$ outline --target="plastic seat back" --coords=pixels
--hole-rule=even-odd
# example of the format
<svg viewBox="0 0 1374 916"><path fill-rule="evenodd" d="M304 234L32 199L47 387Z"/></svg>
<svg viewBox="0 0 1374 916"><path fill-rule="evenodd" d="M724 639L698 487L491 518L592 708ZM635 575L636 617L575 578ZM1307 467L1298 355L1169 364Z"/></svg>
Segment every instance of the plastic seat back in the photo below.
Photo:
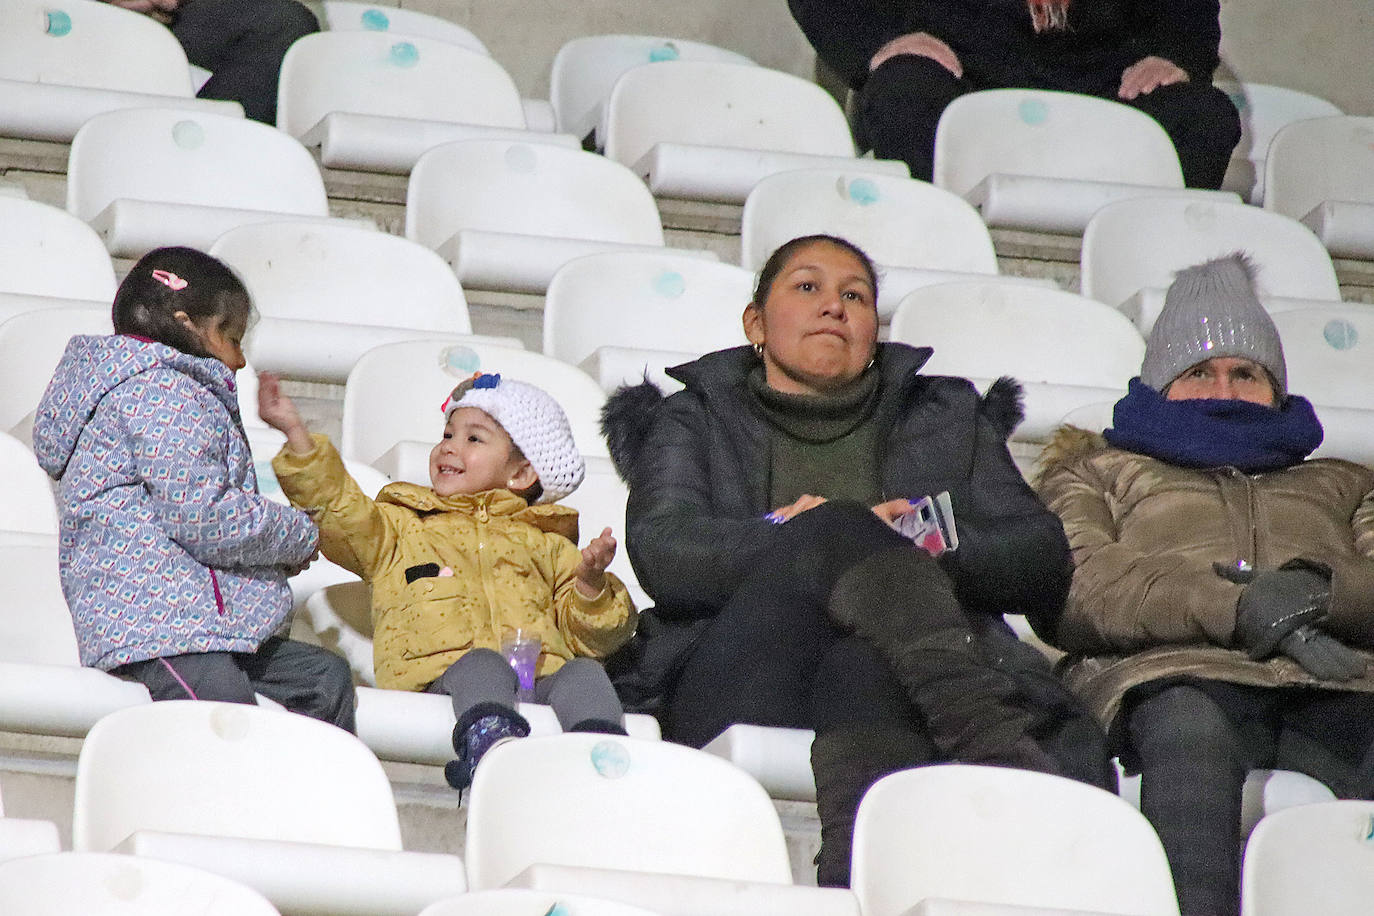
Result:
<svg viewBox="0 0 1374 916"><path fill-rule="evenodd" d="M138 830L291 841L400 851L399 825L389 780L375 756L357 738L334 726L306 716L255 706L189 700L161 702L123 709L100 720L88 733L78 758L72 832L73 848L79 851L107 851Z"/></svg>
<svg viewBox="0 0 1374 916"><path fill-rule="evenodd" d="M1258 205L1264 200L1264 168L1270 144L1277 131L1295 121L1343 114L1336 105L1320 97L1286 87L1246 82L1217 81L1214 85L1228 93L1240 114L1242 130L1241 137L1233 153L1221 188L1237 192L1248 202Z"/></svg>
<svg viewBox="0 0 1374 916"><path fill-rule="evenodd" d="M1170 871L1160 842L1146 818L1116 795L1069 779L1008 768L939 764L907 770L884 777L871 787L859 807L854 834L852 886L865 916L899 916L927 897L982 903L1151 916L1176 916L1179 912Z"/></svg>
<svg viewBox="0 0 1374 916"><path fill-rule="evenodd" d="M112 325L108 307L62 307L18 314L0 324L0 431L11 431L36 409L71 337L78 334L112 334Z"/></svg>
<svg viewBox="0 0 1374 916"><path fill-rule="evenodd" d="M581 370L543 354L492 345L418 341L382 345L365 353L349 375L344 394L340 448L344 457L370 464L403 439L431 444L438 441L444 424L440 408L455 385L478 371L497 373L533 384L552 394L567 414L576 444L583 454L606 456L606 448L599 431L600 411L606 397L598 385Z"/></svg>
<svg viewBox="0 0 1374 916"><path fill-rule="evenodd" d="M989 175L997 173L1180 188L1184 185L1177 155L1168 136L1155 119L1129 106L1090 96L1042 90L996 89L969 93L951 102L939 119L934 150L934 184L963 196Z"/></svg>
<svg viewBox="0 0 1374 916"><path fill-rule="evenodd" d="M1329 309L1299 309L1271 315L1280 334L1287 366L1289 391L1306 397L1316 405L1367 410L1374 408L1374 306L1353 303Z"/></svg>
<svg viewBox="0 0 1374 916"><path fill-rule="evenodd" d="M99 235L83 222L61 209L36 201L12 197L0 197L0 291L73 299L111 301L117 288L112 262Z"/></svg>
<svg viewBox="0 0 1374 916"><path fill-rule="evenodd" d="M69 157L66 209L88 223L116 198L277 212L305 216L328 216L328 205L322 178L312 155L292 137L263 123L215 114L148 108L108 112L88 120L73 140Z"/></svg>
<svg viewBox="0 0 1374 916"><path fill-rule="evenodd" d="M1374 833L1374 802L1348 800L1298 806L1280 811L1261 820L1250 837L1244 853L1242 872L1241 916L1356 916L1367 912L1370 895L1374 892L1374 870L1369 867L1371 837Z"/></svg>
<svg viewBox="0 0 1374 916"><path fill-rule="evenodd" d="M51 481L38 464L33 452L22 442L8 434L0 433L0 474L5 482L0 493L0 530L11 532L27 532L37 534L56 534L58 521Z"/></svg>
<svg viewBox="0 0 1374 916"><path fill-rule="evenodd" d="M278 916L279 911L257 891L230 879L179 863L98 852L62 852L18 858L0 864L0 911L25 916L68 916L76 913L112 916L137 913L141 916L184 916L190 912L202 916Z"/></svg>
<svg viewBox="0 0 1374 916"><path fill-rule="evenodd" d="M935 349L922 372L991 380L1007 374L1021 381L1125 390L1128 380L1137 374L1144 354L1144 341L1134 325L1118 311L1076 294L1044 288L965 281L924 287L909 294L899 305L891 323L891 340Z"/></svg>
<svg viewBox="0 0 1374 916"><path fill-rule="evenodd" d="M476 772L470 796L465 850L469 887L475 890L497 888L534 863L608 868L781 884L792 882L783 832L775 810L763 789L743 771L712 755L675 744L572 732L556 737L523 739L493 748Z"/></svg>
<svg viewBox="0 0 1374 916"><path fill-rule="evenodd" d="M184 97L193 95L187 58L179 42L166 27L144 15L93 0L61 0L60 4L35 0L8 0L0 6L0 78L24 81Z"/></svg>
<svg viewBox="0 0 1374 916"><path fill-rule="evenodd" d="M1258 284L1263 295L1298 298L1340 300L1340 290L1330 256L1311 230L1294 220L1244 204L1197 201L1174 197L1142 197L1105 205L1092 216L1082 237L1081 286L1084 295L1116 307L1143 288L1168 288L1178 270L1239 250L1245 251L1258 269Z"/></svg>
<svg viewBox="0 0 1374 916"><path fill-rule="evenodd" d="M759 181L744 204L741 229L742 265L751 270L759 270L773 251L791 238L820 233L839 236L859 246L879 265L996 274L999 270L990 234L976 210L957 195L918 180L835 169L804 169L775 174Z"/></svg>
<svg viewBox="0 0 1374 916"><path fill-rule="evenodd" d="M461 229L467 229L662 246L663 236L657 208L649 191L627 168L594 154L545 144L512 143L505 141L462 141L435 147L420 157L412 172L407 191L405 237L435 249Z"/></svg>
<svg viewBox="0 0 1374 916"><path fill-rule="evenodd" d="M324 27L331 31L358 30L389 33L394 36L416 36L444 41L484 54L489 53L485 45L473 32L453 21L437 16L387 5L381 6L349 0L323 0Z"/></svg>
<svg viewBox="0 0 1374 916"><path fill-rule="evenodd" d="M292 45L282 62L278 99L277 126L299 139L330 112L347 112L524 129L525 122L519 94L509 74L487 54L439 39L371 31L325 31L305 36Z"/></svg>
<svg viewBox="0 0 1374 916"><path fill-rule="evenodd" d="M1264 207L1299 220L1326 200L1374 203L1374 117L1349 115L1309 119L1288 124L1275 134L1265 165Z"/></svg>
<svg viewBox="0 0 1374 916"><path fill-rule="evenodd" d="M535 890L508 888L467 893L434 903L422 910L419 916L525 916L554 913L560 916L660 916L657 912L621 902L590 897Z"/></svg>
<svg viewBox="0 0 1374 916"><path fill-rule="evenodd" d="M833 97L811 81L767 68L731 63L680 60L628 69L615 83L607 103L605 156L631 167L657 143L668 142L835 156L854 156L854 147L845 114Z"/></svg>
<svg viewBox="0 0 1374 916"><path fill-rule="evenodd" d="M698 354L746 343L740 315L752 296L753 274L733 265L653 252L617 252L574 259L559 270L550 284L545 300L543 353L575 365L580 363L601 346L620 346Z"/></svg>
<svg viewBox="0 0 1374 916"><path fill-rule="evenodd" d="M59 581L57 544L55 538L44 542L0 544L0 572L6 585L6 605L0 616L0 661L72 666L79 666L78 651L72 621Z"/></svg>
<svg viewBox="0 0 1374 916"><path fill-rule="evenodd" d="M387 233L339 223L282 221L247 225L227 232L216 241L209 252L235 268L251 294L255 305L263 317L470 333L471 327L464 291L447 265L432 250Z"/></svg>
<svg viewBox="0 0 1374 916"><path fill-rule="evenodd" d="M748 65L755 63L746 56L709 44L681 39L642 35L609 34L574 38L561 46L554 58L550 78L550 97L559 130L583 138L596 127L605 104L617 79L629 69L645 64L681 60L712 61Z"/></svg>

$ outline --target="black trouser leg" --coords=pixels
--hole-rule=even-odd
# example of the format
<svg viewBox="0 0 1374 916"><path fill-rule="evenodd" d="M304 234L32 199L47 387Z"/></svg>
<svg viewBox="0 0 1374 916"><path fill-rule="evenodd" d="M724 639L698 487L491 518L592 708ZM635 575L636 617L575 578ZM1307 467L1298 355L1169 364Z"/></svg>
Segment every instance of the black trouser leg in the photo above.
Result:
<svg viewBox="0 0 1374 916"><path fill-rule="evenodd" d="M563 731L582 730L608 731L622 728L623 709L609 678L600 662L591 658L575 658L568 661L553 674L537 679L535 686L535 701L551 705Z"/></svg>
<svg viewBox="0 0 1374 916"><path fill-rule="evenodd" d="M154 701L187 699L249 704L257 704L253 686L231 652L209 652L168 656L127 664L113 670L115 675L137 681L147 687Z"/></svg>
<svg viewBox="0 0 1374 916"><path fill-rule="evenodd" d="M908 164L913 178L930 181L933 173L934 142L936 129L940 116L948 104L975 87L958 78L932 59L914 55L902 55L888 60L871 73L859 93L856 109L856 125L861 144L871 148L877 158L902 160Z"/></svg>
<svg viewBox="0 0 1374 916"><path fill-rule="evenodd" d="M198 93L199 97L239 101L250 119L275 124L279 73L282 60L291 44L300 37L318 31L318 22L307 8L294 0L195 0L182 5L172 28L192 64L211 71L213 76Z"/></svg>
<svg viewBox="0 0 1374 916"><path fill-rule="evenodd" d="M1159 122L1174 143L1186 185L1195 188L1220 189L1232 152L1239 141L1241 133L1240 115L1227 93L1209 84L1184 82L1161 87L1125 103L1150 115Z"/></svg>
<svg viewBox="0 0 1374 916"><path fill-rule="evenodd" d="M237 659L256 691L295 712L328 722L352 733L356 732L356 697L350 669L345 659L323 648L288 639L268 639L257 652L238 655Z"/></svg>

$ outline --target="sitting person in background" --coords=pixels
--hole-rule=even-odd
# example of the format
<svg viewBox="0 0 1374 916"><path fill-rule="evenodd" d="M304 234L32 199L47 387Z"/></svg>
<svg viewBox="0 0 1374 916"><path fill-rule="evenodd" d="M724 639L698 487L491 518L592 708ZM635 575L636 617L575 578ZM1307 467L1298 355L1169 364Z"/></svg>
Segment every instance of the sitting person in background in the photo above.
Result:
<svg viewBox="0 0 1374 916"><path fill-rule="evenodd" d="M393 482L370 500L347 473L340 457L326 437L310 434L274 375L263 373L259 391L260 417L288 437L272 464L286 497L316 518L323 554L371 584L376 676L378 687L448 694L457 720L452 739L457 758L444 768L454 788L466 788L481 757L500 739L529 735L530 725L515 707L520 687L531 691L534 701L551 705L563 729L624 734L620 701L598 659L620 647L634 631L636 615L624 585L606 570L617 548L608 528L579 552L576 510L553 504L579 486L585 470L562 408L540 388L493 374L477 375L457 386L443 406L445 429L430 455L430 487ZM515 631L538 640L537 657L513 660L524 669L520 677L499 650L507 636Z"/></svg>
<svg viewBox="0 0 1374 916"><path fill-rule="evenodd" d="M1126 769L1141 773L1141 807L1162 838L1185 915L1237 913L1242 787L1251 768L1278 768L1308 773L1345 798L1374 798L1374 680L1366 671L1374 634L1374 471L1336 459L1304 460L1322 441L1322 430L1309 401L1288 393L1285 362L1276 328L1254 294L1249 264L1235 254L1179 272L1150 336L1141 371L1115 409L1114 426L1102 435L1062 427L1043 457L1038 492L1063 521L1077 563L1067 607L1049 641L1069 653L1065 678L1108 726Z"/></svg>
<svg viewBox="0 0 1374 916"><path fill-rule="evenodd" d="M867 787L887 773L931 762L956 760L1067 775L1114 787L1100 730L1054 677L1045 658L1013 635L1002 614L1049 620L1058 615L1069 582L1070 560L1061 525L1034 496L1011 460L1005 440L1020 418L1017 386L1000 382L981 398L968 380L920 374L931 350L878 341L877 281L871 261L853 244L829 235L792 239L768 258L742 319L750 346L719 351L668 371L686 387L666 397L650 383L619 390L606 405L605 427L617 468L629 485L626 543L639 580L658 603L651 620L676 653L645 645L645 659L674 655L660 666L666 736L700 748L735 722L816 730L811 756L822 834L818 878L823 885L848 885L854 814ZM893 528L917 510L917 499L949 492L959 546L936 557Z"/></svg>
<svg viewBox="0 0 1374 916"><path fill-rule="evenodd" d="M1027 88L1069 91L1124 102L1154 117L1173 140L1188 187L1219 188L1240 132L1239 114L1227 95L1210 83L1219 61L1219 0L845 0L789 0L790 9L822 60L858 91L855 126L859 141L881 158L905 160L915 178L931 180L935 132L942 111L959 95L982 89Z"/></svg>
<svg viewBox="0 0 1374 916"><path fill-rule="evenodd" d="M104 0L114 5L147 15L168 26L183 47L190 63L213 73L197 94L199 98L240 101L248 118L275 125L279 74L284 54L297 39L320 30L315 16L297 0Z"/></svg>

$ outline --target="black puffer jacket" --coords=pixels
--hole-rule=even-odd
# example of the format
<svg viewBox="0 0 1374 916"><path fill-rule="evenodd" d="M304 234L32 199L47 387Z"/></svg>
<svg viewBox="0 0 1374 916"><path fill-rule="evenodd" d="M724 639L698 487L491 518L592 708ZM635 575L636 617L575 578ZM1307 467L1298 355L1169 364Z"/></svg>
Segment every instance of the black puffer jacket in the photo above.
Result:
<svg viewBox="0 0 1374 916"><path fill-rule="evenodd" d="M1169 60L1187 72L1192 82L1209 82L1219 62L1219 0L1071 0L1067 30L1035 33L1026 0L788 0L791 11L821 58L856 89L866 79L870 57L886 42L906 33L925 32L945 41L959 57L966 76L978 86L1057 89L1099 95L1115 91L1125 68L1152 54Z"/></svg>
<svg viewBox="0 0 1374 916"><path fill-rule="evenodd" d="M761 517L768 512L769 427L745 379L758 360L748 346L714 353L668 371L687 388L666 398L652 384L620 389L607 405L605 427L617 467L630 487L626 521L626 545L637 576L664 618L709 617L719 610L749 572L777 529ZM1035 626L1054 622L1066 596L1073 566L1060 522L1037 499L1012 462L1004 441L1021 417L1015 383L999 383L982 399L967 380L917 374L931 350L890 343L880 345L878 364L882 377L877 413L884 449L877 458L884 499L951 492L961 548L944 562L965 608L990 614L1025 614Z"/></svg>

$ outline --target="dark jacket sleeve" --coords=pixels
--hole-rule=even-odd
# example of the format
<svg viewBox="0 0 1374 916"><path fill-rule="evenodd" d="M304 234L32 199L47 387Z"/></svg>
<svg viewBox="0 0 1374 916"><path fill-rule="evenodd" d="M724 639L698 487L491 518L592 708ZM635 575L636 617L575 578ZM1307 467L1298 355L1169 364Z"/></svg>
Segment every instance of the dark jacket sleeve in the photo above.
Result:
<svg viewBox="0 0 1374 916"><path fill-rule="evenodd" d="M1221 34L1219 20L1219 0L1134 0L1132 11L1134 36L1131 40L1136 61L1152 55L1169 60L1184 70L1192 81L1210 83L1219 62L1219 49Z"/></svg>
<svg viewBox="0 0 1374 916"><path fill-rule="evenodd" d="M974 435L974 448L968 482L953 504L959 548L944 564L966 609L995 614L1022 614L1043 639L1053 634L1072 580L1072 559L1061 521L1042 504L1016 468L1005 443L1005 431L979 410Z"/></svg>
<svg viewBox="0 0 1374 916"><path fill-rule="evenodd" d="M714 510L706 413L698 397L688 391L669 396L657 415L631 473L626 516L626 546L638 580L658 605L657 610L664 617L705 615L721 608L753 567L755 558L770 541L774 527L763 519L727 517Z"/></svg>
<svg viewBox="0 0 1374 916"><path fill-rule="evenodd" d="M815 49L818 56L853 88L861 85L868 74L868 63L874 53L888 41L908 32L909 4L887 0L788 0L792 15Z"/></svg>

